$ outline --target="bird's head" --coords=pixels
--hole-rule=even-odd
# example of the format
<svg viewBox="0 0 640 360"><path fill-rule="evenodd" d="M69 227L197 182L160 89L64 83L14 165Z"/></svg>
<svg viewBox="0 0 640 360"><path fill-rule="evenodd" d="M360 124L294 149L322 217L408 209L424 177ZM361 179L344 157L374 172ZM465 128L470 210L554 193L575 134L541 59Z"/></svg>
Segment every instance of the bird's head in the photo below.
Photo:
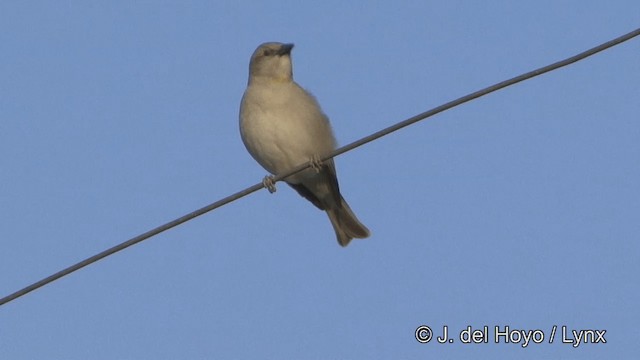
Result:
<svg viewBox="0 0 640 360"><path fill-rule="evenodd" d="M294 45L274 42L269 42L260 45L254 52L251 58L250 65L250 74L249 83L252 79L265 78L270 80L283 81L292 81L292 64L290 54Z"/></svg>

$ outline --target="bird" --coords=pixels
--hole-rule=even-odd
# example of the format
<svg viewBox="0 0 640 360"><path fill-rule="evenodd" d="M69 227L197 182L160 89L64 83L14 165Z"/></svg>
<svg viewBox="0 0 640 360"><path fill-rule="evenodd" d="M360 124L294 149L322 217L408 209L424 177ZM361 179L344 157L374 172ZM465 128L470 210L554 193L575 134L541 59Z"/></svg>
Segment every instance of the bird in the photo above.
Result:
<svg viewBox="0 0 640 360"><path fill-rule="evenodd" d="M250 58L248 84L241 100L239 115L240 132L243 143L250 154L264 169L275 175L282 174L302 164L311 163L310 167L298 173L285 178L285 182L319 209L326 212L334 230L338 243L343 247L347 246L353 238L366 238L370 236L370 230L360 222L340 193L335 164L333 158L322 162L318 160L331 153L337 145L329 120L322 110L315 97L294 81L291 54L294 44L289 43L267 42L258 46ZM273 182L269 183L269 177L265 177L265 185L271 192L276 191Z"/></svg>

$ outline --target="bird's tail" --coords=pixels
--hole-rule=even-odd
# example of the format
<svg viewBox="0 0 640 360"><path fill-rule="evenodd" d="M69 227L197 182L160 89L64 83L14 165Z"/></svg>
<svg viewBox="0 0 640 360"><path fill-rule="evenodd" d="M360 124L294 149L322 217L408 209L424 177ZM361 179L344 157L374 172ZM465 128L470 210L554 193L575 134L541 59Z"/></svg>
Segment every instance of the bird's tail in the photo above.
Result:
<svg viewBox="0 0 640 360"><path fill-rule="evenodd" d="M369 237L370 233L367 227L360 222L355 215L345 200L341 196L341 202L339 206L326 210L332 225L335 231L338 242L343 247L348 245L353 238L365 238Z"/></svg>

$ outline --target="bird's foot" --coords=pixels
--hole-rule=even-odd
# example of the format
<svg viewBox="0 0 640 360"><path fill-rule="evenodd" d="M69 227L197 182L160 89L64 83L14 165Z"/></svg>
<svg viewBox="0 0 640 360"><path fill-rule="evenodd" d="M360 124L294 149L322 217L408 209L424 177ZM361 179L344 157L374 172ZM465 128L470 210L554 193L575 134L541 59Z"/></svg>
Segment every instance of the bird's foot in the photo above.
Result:
<svg viewBox="0 0 640 360"><path fill-rule="evenodd" d="M275 183L274 179L274 176L270 175L266 175L268 176L265 176L262 182L263 186L271 193L277 192L276 191Z"/></svg>
<svg viewBox="0 0 640 360"><path fill-rule="evenodd" d="M310 164L310 168L314 169L317 172L315 173L319 173L321 170L323 166L323 163L317 155L313 155L310 160L309 162Z"/></svg>

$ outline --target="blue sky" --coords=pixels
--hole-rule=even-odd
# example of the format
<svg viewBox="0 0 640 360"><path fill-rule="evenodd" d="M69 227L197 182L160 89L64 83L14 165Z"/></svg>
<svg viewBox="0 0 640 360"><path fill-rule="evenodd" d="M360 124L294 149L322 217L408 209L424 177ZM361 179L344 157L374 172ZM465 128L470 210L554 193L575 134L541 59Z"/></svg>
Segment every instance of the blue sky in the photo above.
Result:
<svg viewBox="0 0 640 360"><path fill-rule="evenodd" d="M471 102L336 158L342 193L373 236L339 248L327 217L282 183L273 196L264 190L175 228L0 307L0 357L8 359L98 359L251 358L350 359L495 358L634 359L638 354L640 222L640 121L640 38L575 64ZM261 180L265 173L246 152L238 133L238 105L246 84L249 56L264 41L293 42L294 79L315 94L332 121L338 141L343 145L411 116L491 84L572 55L637 28L640 23L639 1L433 2L378 2L365 5L333 1L312 4L297 2L7 2L0 5L0 296L6 295L78 261ZM553 328L606 330L606 344L564 345L557 333L555 343L528 344L462 344L457 337L462 330L501 327L544 332L547 341ZM413 336L423 323L439 334L446 324L454 344L420 343Z"/></svg>

